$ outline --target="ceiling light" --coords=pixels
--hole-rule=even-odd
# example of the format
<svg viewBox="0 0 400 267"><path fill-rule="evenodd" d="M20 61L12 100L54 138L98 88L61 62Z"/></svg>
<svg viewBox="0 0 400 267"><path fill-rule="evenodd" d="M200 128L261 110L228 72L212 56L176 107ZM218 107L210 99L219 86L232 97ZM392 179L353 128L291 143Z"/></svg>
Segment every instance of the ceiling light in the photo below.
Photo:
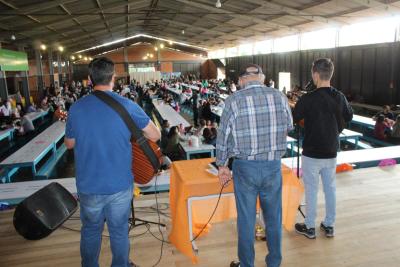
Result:
<svg viewBox="0 0 400 267"><path fill-rule="evenodd" d="M146 54L147 58L150 54L148 53Z"/></svg>
<svg viewBox="0 0 400 267"><path fill-rule="evenodd" d="M158 51L158 48L156 47L153 49L156 51Z"/></svg>
<svg viewBox="0 0 400 267"><path fill-rule="evenodd" d="M75 60L75 56L71 56L71 59L74 60Z"/></svg>
<svg viewBox="0 0 400 267"><path fill-rule="evenodd" d="M169 41L169 43L168 41L169 45L173 45L173 41Z"/></svg>
<svg viewBox="0 0 400 267"><path fill-rule="evenodd" d="M181 33L184 34L185 34L185 31L183 29Z"/></svg>
<svg viewBox="0 0 400 267"><path fill-rule="evenodd" d="M193 57L196 57L196 54L193 54Z"/></svg>
<svg viewBox="0 0 400 267"><path fill-rule="evenodd" d="M41 44L40 47L42 50L46 50L47 46L45 44Z"/></svg>
<svg viewBox="0 0 400 267"><path fill-rule="evenodd" d="M61 46L59 46L58 49L61 53L62 52L64 51L64 48Z"/></svg>
<svg viewBox="0 0 400 267"><path fill-rule="evenodd" d="M221 1L219 0L217 0L215 5L217 9L218 8L221 8L222 6Z"/></svg>
<svg viewBox="0 0 400 267"><path fill-rule="evenodd" d="M153 58L153 54L150 54L150 58Z"/></svg>
<svg viewBox="0 0 400 267"><path fill-rule="evenodd" d="M78 55L79 59L83 58L82 57L82 55Z"/></svg>
<svg viewBox="0 0 400 267"><path fill-rule="evenodd" d="M94 59L91 57L88 58L90 61Z"/></svg>
<svg viewBox="0 0 400 267"><path fill-rule="evenodd" d="M15 35L11 35L11 40L14 40L12 41L16 40L16 36Z"/></svg>
<svg viewBox="0 0 400 267"><path fill-rule="evenodd" d="M164 48L164 44L162 44L164 43L160 44L160 48L163 49Z"/></svg>
<svg viewBox="0 0 400 267"><path fill-rule="evenodd" d="M87 61L89 59L86 57L84 57L84 60Z"/></svg>

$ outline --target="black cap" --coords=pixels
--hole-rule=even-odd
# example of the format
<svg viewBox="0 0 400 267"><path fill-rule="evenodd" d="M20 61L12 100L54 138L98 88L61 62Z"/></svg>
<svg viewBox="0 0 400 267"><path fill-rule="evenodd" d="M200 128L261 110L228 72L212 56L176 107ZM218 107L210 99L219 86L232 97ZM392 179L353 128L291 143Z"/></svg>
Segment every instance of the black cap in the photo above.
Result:
<svg viewBox="0 0 400 267"><path fill-rule="evenodd" d="M255 64L247 64L243 70L241 72L239 76L242 77L244 76L255 75L263 74L262 68L259 65Z"/></svg>

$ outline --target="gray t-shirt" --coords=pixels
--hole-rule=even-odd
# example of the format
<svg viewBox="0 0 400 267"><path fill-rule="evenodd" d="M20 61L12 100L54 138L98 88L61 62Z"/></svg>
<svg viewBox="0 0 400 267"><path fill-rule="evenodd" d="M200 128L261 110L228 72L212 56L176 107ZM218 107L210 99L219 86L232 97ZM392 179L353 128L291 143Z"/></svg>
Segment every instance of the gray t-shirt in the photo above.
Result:
<svg viewBox="0 0 400 267"><path fill-rule="evenodd" d="M21 120L21 126L23 127L24 133L29 133L27 132L33 131L35 130L32 120L28 117L27 116L23 116L23 118Z"/></svg>

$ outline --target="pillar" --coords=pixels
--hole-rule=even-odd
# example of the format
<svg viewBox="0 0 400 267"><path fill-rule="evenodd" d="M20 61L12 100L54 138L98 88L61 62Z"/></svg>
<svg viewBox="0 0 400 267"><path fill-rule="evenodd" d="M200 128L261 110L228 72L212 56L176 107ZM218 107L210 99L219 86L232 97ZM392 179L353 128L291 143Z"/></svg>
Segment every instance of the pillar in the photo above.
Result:
<svg viewBox="0 0 400 267"><path fill-rule="evenodd" d="M21 70L20 75L22 82L22 91L20 92L23 97L24 97L26 102L25 104L26 106L30 105L30 93L28 77L28 71L22 71ZM21 51L24 52L25 50L23 46L19 46L18 48L20 52Z"/></svg>
<svg viewBox="0 0 400 267"><path fill-rule="evenodd" d="M43 77L43 71L41 58L41 54L40 50L36 49L35 50L35 54L37 74L37 80L39 97L40 99L43 95L44 88Z"/></svg>
<svg viewBox="0 0 400 267"><path fill-rule="evenodd" d="M54 72L53 57L53 53L52 49L49 49L48 54L49 70L50 79L50 83L54 85Z"/></svg>

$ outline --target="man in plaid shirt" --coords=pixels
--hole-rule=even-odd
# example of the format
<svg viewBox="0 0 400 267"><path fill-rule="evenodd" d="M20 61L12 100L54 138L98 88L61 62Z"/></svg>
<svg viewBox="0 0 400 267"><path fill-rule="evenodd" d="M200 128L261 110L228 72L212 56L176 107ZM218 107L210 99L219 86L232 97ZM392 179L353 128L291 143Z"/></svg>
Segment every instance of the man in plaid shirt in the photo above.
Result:
<svg viewBox="0 0 400 267"><path fill-rule="evenodd" d="M265 77L258 65L250 64L242 72L239 79L239 84L242 89L228 98L225 103L225 108L221 118L217 141L217 164L219 168L219 177L221 185L226 186L232 178L228 165L228 160L233 157L233 172L236 204L238 215L237 219L238 235L238 254L240 262L232 262L230 266L254 267L254 234L256 215L256 202L259 197L266 228L267 243L269 252L266 258L267 267L280 267L282 256L281 257L282 189L281 158L286 152L286 140L288 131L292 129L292 114L286 96L277 90L263 85Z"/></svg>

